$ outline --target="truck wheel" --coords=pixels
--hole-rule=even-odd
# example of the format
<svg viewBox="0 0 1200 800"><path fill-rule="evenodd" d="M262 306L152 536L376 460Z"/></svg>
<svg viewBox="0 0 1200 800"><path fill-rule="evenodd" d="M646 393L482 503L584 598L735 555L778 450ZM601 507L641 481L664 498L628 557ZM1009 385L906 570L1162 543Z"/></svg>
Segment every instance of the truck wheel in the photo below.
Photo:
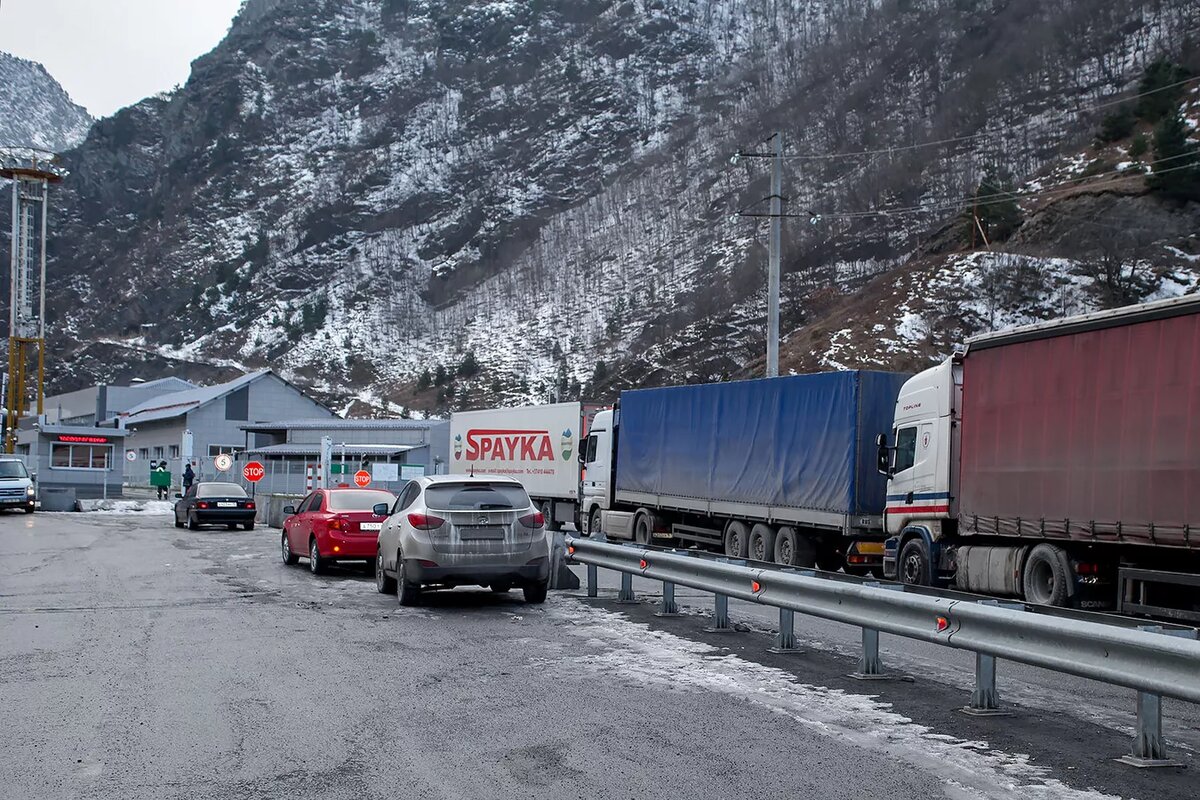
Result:
<svg viewBox="0 0 1200 800"><path fill-rule="evenodd" d="M562 523L556 521L553 516L553 504L547 501L541 506L540 510L544 517L547 531L556 532L562 530Z"/></svg>
<svg viewBox="0 0 1200 800"><path fill-rule="evenodd" d="M592 509L589 519L589 524L587 533L588 537L594 537L600 532L601 518L601 512L599 508Z"/></svg>
<svg viewBox="0 0 1200 800"><path fill-rule="evenodd" d="M818 569L825 571L836 572L844 566L844 551L835 544L830 544L826 542L818 542L816 546L816 551L815 564Z"/></svg>
<svg viewBox="0 0 1200 800"><path fill-rule="evenodd" d="M644 513L638 515L635 521L634 528L634 539L637 544L649 546L653 544L653 538L652 521L650 515Z"/></svg>
<svg viewBox="0 0 1200 800"><path fill-rule="evenodd" d="M807 537L800 536L795 529L789 526L782 526L776 535L774 551L774 559L776 563L787 566L806 568L812 568L816 562L816 550L811 540Z"/></svg>
<svg viewBox="0 0 1200 800"><path fill-rule="evenodd" d="M763 523L757 523L751 528L748 547L749 558L758 561L765 561L769 562L773 560L775 551L776 533L770 526Z"/></svg>
<svg viewBox="0 0 1200 800"><path fill-rule="evenodd" d="M1025 563L1023 577L1023 587L1025 599L1034 604L1064 607L1068 605L1069 593L1069 583L1073 578L1066 554L1061 548L1043 543L1033 548Z"/></svg>
<svg viewBox="0 0 1200 800"><path fill-rule="evenodd" d="M902 583L909 585L928 586L932 584L932 575L930 554L924 540L918 536L908 540L901 549L898 564L898 576Z"/></svg>
<svg viewBox="0 0 1200 800"><path fill-rule="evenodd" d="M748 558L749 532L747 526L742 522L734 520L729 522L724 532L724 549L726 556L742 559Z"/></svg>

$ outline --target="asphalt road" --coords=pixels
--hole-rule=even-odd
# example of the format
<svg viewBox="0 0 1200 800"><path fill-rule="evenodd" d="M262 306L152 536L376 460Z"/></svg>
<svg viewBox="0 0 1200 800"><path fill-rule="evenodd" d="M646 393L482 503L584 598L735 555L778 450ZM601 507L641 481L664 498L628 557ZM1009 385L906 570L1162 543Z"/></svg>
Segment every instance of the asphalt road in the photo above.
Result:
<svg viewBox="0 0 1200 800"><path fill-rule="evenodd" d="M0 798L591 798L1015 798L1195 798L1195 716L1168 705L1168 737L1191 769L1138 771L1111 760L1128 749L1127 733L1106 718L1128 708L1097 688L1026 670L1011 681L1014 716L979 720L954 711L965 700L955 659L887 645L885 660L919 676L914 683L864 684L851 680L853 631L797 619L807 652L771 656L766 632L706 634L703 614L658 619L651 604L622 605L554 592L545 606L525 606L517 592L505 596L465 589L433 595L421 609L401 609L357 566L321 578L279 562L276 530L181 532L165 517L105 514L0 516ZM734 617L766 631L772 618L735 602ZM705 598L679 598L706 607Z"/></svg>

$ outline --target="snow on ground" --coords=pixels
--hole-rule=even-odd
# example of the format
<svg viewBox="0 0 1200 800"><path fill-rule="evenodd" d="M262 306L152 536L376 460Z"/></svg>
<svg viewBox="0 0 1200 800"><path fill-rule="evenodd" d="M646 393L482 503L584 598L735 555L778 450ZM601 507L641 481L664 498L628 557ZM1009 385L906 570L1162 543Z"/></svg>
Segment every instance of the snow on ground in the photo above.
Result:
<svg viewBox="0 0 1200 800"><path fill-rule="evenodd" d="M802 683L793 674L722 652L720 648L651 629L620 614L584 606L578 602L563 602L547 607L547 615L558 619L563 629L585 640L593 651L545 663L547 668L564 669L574 677L583 672L608 681L614 679L667 691L720 693L786 716L817 734L884 755L939 776L946 782L948 797L1009 798L1016 796L1030 800L1103 800L1114 796L1092 791L1074 789L1051 777L1048 769L1032 763L1027 755L996 750L984 741L970 741L943 734L901 715L876 697Z"/></svg>
<svg viewBox="0 0 1200 800"><path fill-rule="evenodd" d="M167 515L173 513L174 503L170 501L130 499L109 499L105 500L94 501L95 505L89 510L93 513L118 514Z"/></svg>

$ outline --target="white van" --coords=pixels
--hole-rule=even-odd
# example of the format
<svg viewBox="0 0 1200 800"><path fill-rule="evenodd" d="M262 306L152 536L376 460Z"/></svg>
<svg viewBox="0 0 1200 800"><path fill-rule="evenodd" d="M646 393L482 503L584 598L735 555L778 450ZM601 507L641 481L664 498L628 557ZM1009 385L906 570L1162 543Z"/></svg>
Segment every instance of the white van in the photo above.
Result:
<svg viewBox="0 0 1200 800"><path fill-rule="evenodd" d="M20 459L0 457L0 509L21 508L28 514L34 513L36 500L34 485L24 464Z"/></svg>

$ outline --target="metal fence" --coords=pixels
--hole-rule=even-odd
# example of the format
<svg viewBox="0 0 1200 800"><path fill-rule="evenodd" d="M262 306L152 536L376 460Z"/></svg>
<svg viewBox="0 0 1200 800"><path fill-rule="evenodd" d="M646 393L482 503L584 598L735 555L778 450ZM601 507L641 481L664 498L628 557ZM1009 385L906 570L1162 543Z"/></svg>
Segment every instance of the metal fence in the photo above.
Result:
<svg viewBox="0 0 1200 800"><path fill-rule="evenodd" d="M796 612L861 627L862 653L856 678L867 680L886 678L879 652L880 631L976 653L976 687L964 712L982 715L999 713L995 660L1005 659L1137 690L1137 726L1132 752L1120 760L1139 766L1176 765L1168 759L1162 735L1161 698L1167 696L1200 703L1200 646L1196 629L1095 621L1104 615L1066 612L1044 613L1020 603L908 592L904 586L870 581L849 581L820 572L723 558L693 550L675 550L568 537L568 552L574 561L588 565L588 597L598 596L597 567L620 571L622 583L618 601L634 602L633 575L663 581L662 614L679 613L673 596L676 584L715 593L713 630L731 630L728 607L729 597L779 608L778 652L794 651L793 619Z"/></svg>
<svg viewBox="0 0 1200 800"><path fill-rule="evenodd" d="M243 455L239 454L230 470L224 473L216 471L211 458L197 459L198 465L193 467L198 480L208 481L217 480L237 483L253 494L277 494L302 496L317 485L315 477L318 473L315 462L307 464L302 462L275 460L260 460L265 470L263 478L253 485L242 477L242 469L249 460ZM154 460L140 460L126 462L123 482L128 487L150 487L150 465ZM172 494L181 490L184 461L180 458L166 459L172 482ZM384 482L373 481L368 488L385 489L397 494L407 481L399 480ZM353 485L352 475L332 475L331 483L335 486L343 482Z"/></svg>

